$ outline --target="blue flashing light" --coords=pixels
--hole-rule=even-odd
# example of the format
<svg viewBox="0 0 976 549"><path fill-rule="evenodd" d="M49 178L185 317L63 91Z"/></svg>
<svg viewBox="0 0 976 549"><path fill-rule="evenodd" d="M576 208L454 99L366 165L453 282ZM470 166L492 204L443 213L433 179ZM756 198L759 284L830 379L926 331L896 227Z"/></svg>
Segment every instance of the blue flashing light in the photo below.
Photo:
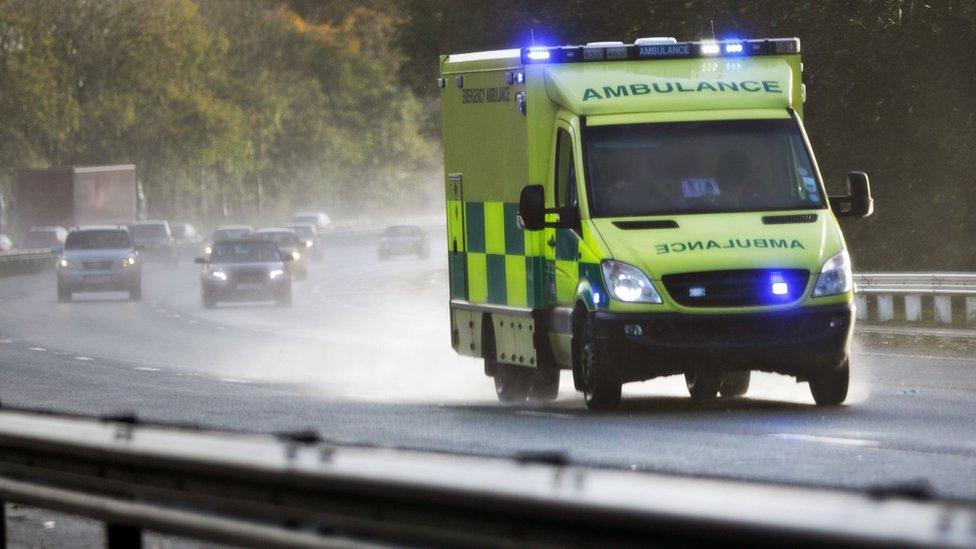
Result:
<svg viewBox="0 0 976 549"><path fill-rule="evenodd" d="M726 43L724 46L725 54L739 54L743 52L743 43Z"/></svg>
<svg viewBox="0 0 976 549"><path fill-rule="evenodd" d="M780 273L772 273L770 277L771 293L776 296L789 296L789 285Z"/></svg>
<svg viewBox="0 0 976 549"><path fill-rule="evenodd" d="M548 48L544 47L530 47L526 55L528 59L535 61L546 61L550 59L551 54Z"/></svg>
<svg viewBox="0 0 976 549"><path fill-rule="evenodd" d="M592 295L594 305L599 305L601 302L601 294L598 292L593 292L593 297Z"/></svg>

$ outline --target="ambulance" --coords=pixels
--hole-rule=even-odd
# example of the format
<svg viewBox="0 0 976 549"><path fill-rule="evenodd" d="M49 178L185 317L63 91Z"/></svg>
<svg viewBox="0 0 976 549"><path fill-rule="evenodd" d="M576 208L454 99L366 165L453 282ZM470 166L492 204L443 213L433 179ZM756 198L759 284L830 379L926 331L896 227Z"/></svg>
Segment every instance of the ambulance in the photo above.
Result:
<svg viewBox="0 0 976 549"><path fill-rule="evenodd" d="M442 103L452 346L459 354L481 358L502 402L555 399L561 372L567 369L590 410L613 410L620 405L622 384L682 374L692 399L733 398L747 393L752 371L775 372L809 384L814 402L821 406L841 405L848 393L854 313L851 263L837 217L867 217L873 210L868 178L862 171L849 173L847 195L828 197L803 124L804 87L798 38L680 41L671 38L641 38L632 43L600 42L577 46L546 46L441 56L439 85Z"/></svg>

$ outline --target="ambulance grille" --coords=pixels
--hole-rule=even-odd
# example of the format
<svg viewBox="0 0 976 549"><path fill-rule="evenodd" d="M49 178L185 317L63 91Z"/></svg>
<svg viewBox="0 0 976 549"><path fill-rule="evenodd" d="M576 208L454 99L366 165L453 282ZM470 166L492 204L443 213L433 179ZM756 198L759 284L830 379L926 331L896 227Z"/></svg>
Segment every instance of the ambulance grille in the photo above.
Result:
<svg viewBox="0 0 976 549"><path fill-rule="evenodd" d="M815 222L818 218L817 214L794 214L792 215L784 215L764 216L762 219L763 224L771 225L786 224L811 223Z"/></svg>
<svg viewBox="0 0 976 549"><path fill-rule="evenodd" d="M806 288L809 277L809 271L801 269L752 269L700 272L666 275L661 278L665 288L672 298L681 305L692 307L737 307L770 305L793 302L801 298ZM773 282L782 282L786 284L786 294L778 295L773 293Z"/></svg>
<svg viewBox="0 0 976 549"><path fill-rule="evenodd" d="M620 229L629 230L656 229L670 229L679 227L677 223L673 220L647 220L643 221L614 221L613 225Z"/></svg>

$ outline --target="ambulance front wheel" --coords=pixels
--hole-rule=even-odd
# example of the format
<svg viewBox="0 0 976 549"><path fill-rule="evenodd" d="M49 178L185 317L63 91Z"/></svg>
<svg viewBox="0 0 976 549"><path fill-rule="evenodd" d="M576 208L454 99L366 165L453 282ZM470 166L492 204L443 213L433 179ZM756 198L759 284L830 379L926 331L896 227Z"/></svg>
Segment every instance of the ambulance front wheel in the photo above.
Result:
<svg viewBox="0 0 976 549"><path fill-rule="evenodd" d="M612 368L605 345L602 345L596 336L596 331L591 321L586 321L581 334L581 343L578 348L580 353L579 360L580 379L585 402L588 408L595 411L610 411L615 410L620 406L622 385Z"/></svg>
<svg viewBox="0 0 976 549"><path fill-rule="evenodd" d="M848 393L850 376L849 359L845 358L839 367L819 372L812 376L809 381L811 393L818 406L836 406L842 404L846 399Z"/></svg>

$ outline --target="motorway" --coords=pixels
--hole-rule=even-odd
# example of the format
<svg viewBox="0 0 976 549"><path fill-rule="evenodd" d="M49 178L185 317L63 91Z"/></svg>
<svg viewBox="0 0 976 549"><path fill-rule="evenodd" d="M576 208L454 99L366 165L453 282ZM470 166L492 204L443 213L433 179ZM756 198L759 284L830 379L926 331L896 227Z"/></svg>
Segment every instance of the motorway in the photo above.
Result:
<svg viewBox="0 0 976 549"><path fill-rule="evenodd" d="M53 273L0 279L0 400L3 406L99 415L137 414L140 420L270 432L316 431L327 442L497 455L560 455L572 462L627 469L854 488L922 481L938 496L976 501L976 357L857 344L854 360L852 393L846 406L830 409L815 408L806 385L781 376L756 373L747 398L700 403L689 400L681 378L669 378L626 386L622 411L602 414L588 412L566 373L556 402L500 405L479 361L456 356L450 348L442 229L432 228L431 259L400 258L382 262L376 258L375 233L332 234L323 263L312 264L309 280L295 283L293 309L246 303L205 311L200 302L197 266L185 260L178 268L146 267L143 302L127 302L122 294L87 294L68 304L57 303Z"/></svg>

